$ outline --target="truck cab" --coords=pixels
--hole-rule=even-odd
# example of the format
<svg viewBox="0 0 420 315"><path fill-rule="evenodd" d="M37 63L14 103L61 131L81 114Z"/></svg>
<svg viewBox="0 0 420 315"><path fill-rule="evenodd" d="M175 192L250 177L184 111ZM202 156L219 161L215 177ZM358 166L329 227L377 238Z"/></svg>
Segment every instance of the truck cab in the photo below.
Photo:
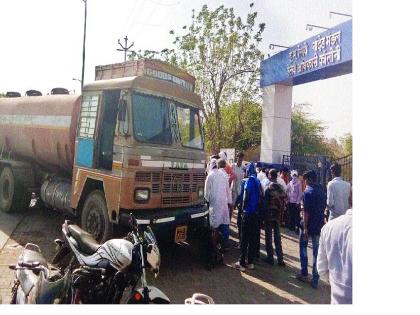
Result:
<svg viewBox="0 0 420 315"><path fill-rule="evenodd" d="M200 97L194 93L195 79L187 73L164 62L145 59L110 65L96 67L96 80L84 86L82 96L75 140L74 162L72 173L70 207L81 216L81 226L102 242L111 236L113 228L116 224L127 224L130 212L134 214L139 223L153 225L161 237L180 242L185 241L197 228L207 224L208 210L204 200L205 166L204 143L201 118L203 107Z"/></svg>

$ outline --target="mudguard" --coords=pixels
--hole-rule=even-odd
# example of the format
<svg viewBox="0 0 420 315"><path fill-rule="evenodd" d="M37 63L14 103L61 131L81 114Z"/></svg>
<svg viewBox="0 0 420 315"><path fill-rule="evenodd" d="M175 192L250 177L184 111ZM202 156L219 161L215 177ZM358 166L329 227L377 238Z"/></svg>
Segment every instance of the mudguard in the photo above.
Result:
<svg viewBox="0 0 420 315"><path fill-rule="evenodd" d="M19 257L17 265L20 266L24 264L28 265L36 263L42 265L47 266L47 262L41 253L40 248L36 245L31 243L27 243L20 256ZM18 269L16 272L16 277L19 281L23 291L28 296L30 292L36 284L38 280L40 272L34 273L34 271L29 268L27 269Z"/></svg>
<svg viewBox="0 0 420 315"><path fill-rule="evenodd" d="M148 286L149 292L149 297L152 303L157 304L168 304L170 303L170 299L159 289L156 287L152 286Z"/></svg>
<svg viewBox="0 0 420 315"><path fill-rule="evenodd" d="M143 287L135 289L132 295L127 303L130 304L141 304L146 303L148 302L144 300L144 289L147 288L148 290L149 299L148 303L157 304L170 304L170 300L161 290L156 287L152 286L146 286L148 287ZM140 299L136 298L136 294L140 294Z"/></svg>
<svg viewBox="0 0 420 315"><path fill-rule="evenodd" d="M28 269L23 269L25 270L17 270L16 272L16 276L25 295L28 295L35 286L38 280L39 276L35 275L33 271Z"/></svg>
<svg viewBox="0 0 420 315"><path fill-rule="evenodd" d="M69 277L63 276L54 281L40 277L40 278L36 286L36 304L51 304L60 303L60 299L64 296L65 291L68 287L69 283Z"/></svg>

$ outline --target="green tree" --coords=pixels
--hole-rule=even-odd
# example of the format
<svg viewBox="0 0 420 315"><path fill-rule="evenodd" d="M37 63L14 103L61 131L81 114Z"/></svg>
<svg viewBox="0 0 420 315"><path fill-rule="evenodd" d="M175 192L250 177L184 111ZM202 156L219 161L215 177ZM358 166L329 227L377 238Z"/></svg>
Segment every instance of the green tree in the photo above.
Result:
<svg viewBox="0 0 420 315"><path fill-rule="evenodd" d="M322 121L312 118L307 109L311 105L307 104L294 104L292 111L291 145L291 150L292 154L305 155L305 154L333 155L324 135L325 127Z"/></svg>
<svg viewBox="0 0 420 315"><path fill-rule="evenodd" d="M253 3L251 3L249 13L244 17L236 16L233 8L227 8L222 5L212 11L205 4L198 13L192 10L192 21L189 27L183 25L183 34L176 34L174 30L169 31L174 36L173 49L165 49L160 52L150 51L139 51L137 57L154 58L158 57L186 70L196 77L196 92L201 96L204 106L204 116L206 136L210 151L217 152L224 141L224 122L228 122L223 116L223 107L234 103L245 104L257 100L260 95L258 83L260 61L264 58L258 47L262 39L265 23L256 24L257 12L253 10Z"/></svg>
<svg viewBox="0 0 420 315"><path fill-rule="evenodd" d="M345 155L351 155L352 153L352 134L350 133L346 133L340 140L340 141L342 145L344 152Z"/></svg>
<svg viewBox="0 0 420 315"><path fill-rule="evenodd" d="M341 144L342 143L336 140L338 139L332 138L327 138L325 141L327 147L331 157L335 159L338 158L342 157L345 155L343 147Z"/></svg>
<svg viewBox="0 0 420 315"><path fill-rule="evenodd" d="M224 147L232 147L244 151L250 149L256 148L260 145L261 139L262 113L262 109L260 104L254 101L242 100L223 107L221 109L221 114L224 120L223 135L221 145Z"/></svg>

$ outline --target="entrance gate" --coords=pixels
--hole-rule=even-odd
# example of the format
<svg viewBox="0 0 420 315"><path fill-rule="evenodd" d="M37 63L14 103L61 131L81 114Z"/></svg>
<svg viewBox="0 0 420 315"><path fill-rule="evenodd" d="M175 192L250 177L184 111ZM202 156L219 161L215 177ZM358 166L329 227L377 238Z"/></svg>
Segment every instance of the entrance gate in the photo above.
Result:
<svg viewBox="0 0 420 315"><path fill-rule="evenodd" d="M269 163L281 163L284 155L291 156L291 118L292 86L351 73L352 69L352 20L350 20L306 40L261 62L261 78L260 85L263 91L263 104L260 160Z"/></svg>
<svg viewBox="0 0 420 315"><path fill-rule="evenodd" d="M298 170L299 174L302 175L307 171L312 170L316 171L319 184L326 188L327 184L332 178L330 171L330 167L333 163L337 163L341 165L342 171L341 177L348 182L352 183L352 155L348 155L337 159L333 159L330 157L322 155L283 155L282 164L290 170Z"/></svg>

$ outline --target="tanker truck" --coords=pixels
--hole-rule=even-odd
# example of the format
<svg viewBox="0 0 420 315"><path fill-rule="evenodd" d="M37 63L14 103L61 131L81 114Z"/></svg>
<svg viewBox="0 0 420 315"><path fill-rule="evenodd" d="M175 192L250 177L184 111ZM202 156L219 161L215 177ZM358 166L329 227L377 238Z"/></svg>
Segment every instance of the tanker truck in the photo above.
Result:
<svg viewBox="0 0 420 315"><path fill-rule="evenodd" d="M194 93L195 78L184 71L162 61L146 59L95 67L95 81L83 87L82 95L44 95L15 97L15 93L10 93L12 97L0 98L0 211L11 212L27 208L32 193L37 193L46 207L62 211L78 218L82 227L101 242L110 238L116 226L128 224L129 214L133 213L140 224L152 225L160 236L179 242L185 242L199 228L208 224L208 209L204 200L205 162L204 143L201 118L203 107L200 97Z"/></svg>

